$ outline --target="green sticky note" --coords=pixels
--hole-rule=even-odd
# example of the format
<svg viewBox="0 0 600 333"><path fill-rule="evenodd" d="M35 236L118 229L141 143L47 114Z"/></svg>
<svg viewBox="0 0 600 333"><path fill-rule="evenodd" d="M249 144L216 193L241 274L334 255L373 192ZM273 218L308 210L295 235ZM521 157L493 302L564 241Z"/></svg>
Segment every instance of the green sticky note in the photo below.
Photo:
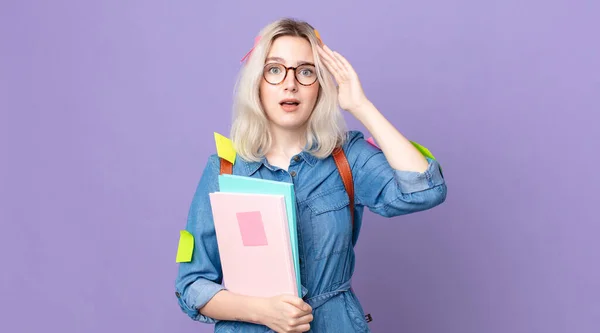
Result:
<svg viewBox="0 0 600 333"><path fill-rule="evenodd" d="M436 159L435 158L429 150L425 147L421 145L416 142L412 141L410 141L423 155L428 157L432 159Z"/></svg>
<svg viewBox="0 0 600 333"><path fill-rule="evenodd" d="M194 238L192 234L185 230L180 230L180 236L177 254L176 262L190 262L191 260L194 247Z"/></svg>
<svg viewBox="0 0 600 333"><path fill-rule="evenodd" d="M413 145L416 148L425 156L435 160L435 158L431 152L425 147L421 145L416 142L412 141L410 141ZM441 165L440 166L440 170L442 170Z"/></svg>

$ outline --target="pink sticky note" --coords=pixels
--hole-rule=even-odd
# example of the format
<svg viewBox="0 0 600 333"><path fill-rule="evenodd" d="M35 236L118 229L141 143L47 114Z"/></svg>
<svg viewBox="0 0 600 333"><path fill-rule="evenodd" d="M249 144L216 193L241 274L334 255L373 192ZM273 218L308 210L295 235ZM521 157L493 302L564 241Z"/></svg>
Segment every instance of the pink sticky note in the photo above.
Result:
<svg viewBox="0 0 600 333"><path fill-rule="evenodd" d="M370 143L372 145L377 148L380 148L375 142L373 138L374 137L369 137L366 141Z"/></svg>
<svg viewBox="0 0 600 333"><path fill-rule="evenodd" d="M268 245L266 235L262 218L260 211L251 211L247 212L240 212L236 213L237 218L244 246L264 246Z"/></svg>

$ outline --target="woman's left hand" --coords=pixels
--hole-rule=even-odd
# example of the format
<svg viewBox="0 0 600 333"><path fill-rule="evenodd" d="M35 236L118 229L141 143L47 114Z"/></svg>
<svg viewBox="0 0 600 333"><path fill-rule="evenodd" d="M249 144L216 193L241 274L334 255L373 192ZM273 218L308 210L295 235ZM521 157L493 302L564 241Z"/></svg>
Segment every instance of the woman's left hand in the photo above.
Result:
<svg viewBox="0 0 600 333"><path fill-rule="evenodd" d="M333 75L338 84L338 94L339 104L341 108L352 113L369 102L365 95L360 82L358 76L348 61L340 54L331 50L325 45L318 48L318 52L326 67Z"/></svg>

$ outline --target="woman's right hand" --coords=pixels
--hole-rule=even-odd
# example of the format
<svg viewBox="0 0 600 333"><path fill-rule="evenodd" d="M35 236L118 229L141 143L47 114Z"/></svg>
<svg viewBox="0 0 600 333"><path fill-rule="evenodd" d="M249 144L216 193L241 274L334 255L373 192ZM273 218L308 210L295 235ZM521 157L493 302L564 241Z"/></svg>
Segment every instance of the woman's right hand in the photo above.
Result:
<svg viewBox="0 0 600 333"><path fill-rule="evenodd" d="M310 330L310 323L313 319L312 308L299 297L285 294L263 299L261 310L260 323L279 333L295 333L306 332Z"/></svg>

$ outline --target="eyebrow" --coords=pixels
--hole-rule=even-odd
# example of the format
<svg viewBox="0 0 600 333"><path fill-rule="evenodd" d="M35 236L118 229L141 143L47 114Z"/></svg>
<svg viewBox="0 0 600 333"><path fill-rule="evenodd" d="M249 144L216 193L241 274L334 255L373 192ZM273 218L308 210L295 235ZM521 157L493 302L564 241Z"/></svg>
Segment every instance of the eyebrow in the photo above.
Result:
<svg viewBox="0 0 600 333"><path fill-rule="evenodd" d="M266 62L273 61L275 61L280 62L285 64L285 60L283 58L277 57L270 57L266 59ZM309 65L313 65L314 67L314 63L307 61L298 61L296 64L296 66L304 65L308 64Z"/></svg>

